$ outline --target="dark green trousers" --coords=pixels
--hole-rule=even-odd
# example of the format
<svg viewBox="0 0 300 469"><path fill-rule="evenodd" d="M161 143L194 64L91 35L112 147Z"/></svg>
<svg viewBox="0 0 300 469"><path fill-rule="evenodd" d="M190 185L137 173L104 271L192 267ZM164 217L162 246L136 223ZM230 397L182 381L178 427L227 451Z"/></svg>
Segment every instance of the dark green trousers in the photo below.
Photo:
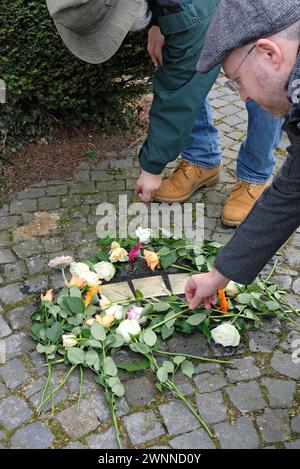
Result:
<svg viewBox="0 0 300 469"><path fill-rule="evenodd" d="M162 33L165 37L165 46L163 50L163 65L155 72L154 85L154 98L150 114L150 124L147 138L140 152L140 166L146 171L153 174L159 174L169 162L175 160L188 142L198 112L217 77L220 67L218 67L209 73L201 75L197 73L196 68L204 43L206 34L214 12L218 5L220 0L183 0L183 11L159 17L159 25Z"/></svg>

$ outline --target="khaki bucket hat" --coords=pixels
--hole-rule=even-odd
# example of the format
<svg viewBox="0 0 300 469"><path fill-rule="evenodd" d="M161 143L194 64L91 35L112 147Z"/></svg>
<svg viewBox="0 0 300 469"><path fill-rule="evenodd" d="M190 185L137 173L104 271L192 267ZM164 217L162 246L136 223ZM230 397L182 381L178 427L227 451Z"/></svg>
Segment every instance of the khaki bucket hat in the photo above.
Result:
<svg viewBox="0 0 300 469"><path fill-rule="evenodd" d="M46 0L48 9L50 14L53 19L57 29L68 49L77 57L89 63L98 64L106 61L114 55L119 48L134 22L140 9L142 4L142 0Z"/></svg>

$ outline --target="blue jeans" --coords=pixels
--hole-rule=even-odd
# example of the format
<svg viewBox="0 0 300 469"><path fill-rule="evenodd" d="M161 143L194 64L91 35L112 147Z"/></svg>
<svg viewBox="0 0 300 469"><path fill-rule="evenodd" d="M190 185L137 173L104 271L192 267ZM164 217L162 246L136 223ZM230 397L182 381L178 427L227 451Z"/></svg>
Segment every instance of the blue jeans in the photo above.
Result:
<svg viewBox="0 0 300 469"><path fill-rule="evenodd" d="M274 119L271 114L263 110L258 104L253 101L247 101L246 106L248 113L248 134L246 139L241 146L238 156L237 163L237 178L251 183L262 184L268 180L274 171L275 164L274 147L279 144L282 134L282 126L284 121L281 119ZM217 129L213 126L212 119L212 113L208 98L206 98L198 113L190 139L182 154L183 159L195 165L206 168L211 168L220 165L222 156Z"/></svg>

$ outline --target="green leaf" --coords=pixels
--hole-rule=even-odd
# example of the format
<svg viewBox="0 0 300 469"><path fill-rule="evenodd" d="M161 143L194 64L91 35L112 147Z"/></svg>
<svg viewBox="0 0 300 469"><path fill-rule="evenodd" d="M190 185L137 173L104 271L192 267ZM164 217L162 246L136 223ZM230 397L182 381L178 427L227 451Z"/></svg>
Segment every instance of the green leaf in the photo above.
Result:
<svg viewBox="0 0 300 469"><path fill-rule="evenodd" d="M280 304L274 301L268 301L264 303L266 304L265 305L269 311L276 311L280 309L281 309Z"/></svg>
<svg viewBox="0 0 300 469"><path fill-rule="evenodd" d="M194 373L194 366L192 362L188 360L185 360L181 365L181 369L182 373L189 377L189 378L193 378L192 377Z"/></svg>
<svg viewBox="0 0 300 469"><path fill-rule="evenodd" d="M88 345L95 348L102 348L102 343L99 341L92 339L90 339L85 342L85 345Z"/></svg>
<svg viewBox="0 0 300 469"><path fill-rule="evenodd" d="M101 324L96 321L94 321L91 327L91 334L93 338L100 341L104 341L106 337L106 333L104 328Z"/></svg>
<svg viewBox="0 0 300 469"><path fill-rule="evenodd" d="M208 314L202 313L197 313L192 315L187 319L186 323L191 324L191 325L196 326L200 324L206 319L207 315Z"/></svg>
<svg viewBox="0 0 300 469"><path fill-rule="evenodd" d="M40 332L43 328L43 326L44 325L40 324L37 323L33 325L31 329L31 332L34 339L37 340L40 338Z"/></svg>
<svg viewBox="0 0 300 469"><path fill-rule="evenodd" d="M77 287L71 287L69 290L70 297L81 298L79 299L83 298L81 296L81 290Z"/></svg>
<svg viewBox="0 0 300 469"><path fill-rule="evenodd" d="M120 380L118 376L114 376L116 377L111 377L107 379L107 381L108 385L112 388L115 384L120 383Z"/></svg>
<svg viewBox="0 0 300 469"><path fill-rule="evenodd" d="M107 337L105 341L105 346L109 348L116 348L120 347L124 345L124 339L118 334L112 334L108 336Z"/></svg>
<svg viewBox="0 0 300 469"><path fill-rule="evenodd" d="M73 347L67 349L67 356L70 362L71 363L75 365L82 364L84 363L85 359L85 353L82 349Z"/></svg>
<svg viewBox="0 0 300 469"><path fill-rule="evenodd" d="M117 376L118 372L117 367L114 361L111 357L106 357L103 363L103 369L105 374L109 376Z"/></svg>
<svg viewBox="0 0 300 469"><path fill-rule="evenodd" d="M171 319L165 323L165 325L168 329L169 328L173 327L177 319L178 318L174 318L172 319ZM169 311L171 312L167 313L164 319L167 320L167 319L173 317L175 313L173 311Z"/></svg>
<svg viewBox="0 0 300 469"><path fill-rule="evenodd" d="M173 358L173 362L177 365L181 364L182 363L186 360L186 358L182 356L176 356Z"/></svg>
<svg viewBox="0 0 300 469"><path fill-rule="evenodd" d="M170 304L166 302L158 302L160 303L155 303L153 306L153 311L158 312L162 312L166 311L170 309Z"/></svg>
<svg viewBox="0 0 300 469"><path fill-rule="evenodd" d="M167 368L161 367L157 370L157 376L158 380L162 383L166 382L168 378L168 373L166 369Z"/></svg>
<svg viewBox="0 0 300 469"><path fill-rule="evenodd" d="M175 330L175 328L173 326L169 328L164 325L163 324L161 331L161 335L163 340L165 340L172 336L174 334Z"/></svg>
<svg viewBox="0 0 300 469"><path fill-rule="evenodd" d="M205 261L205 257L202 255L195 257L195 263L199 271L201 271L201 267L202 268Z"/></svg>
<svg viewBox="0 0 300 469"><path fill-rule="evenodd" d="M128 345L130 346L129 347L132 351L146 355L151 351L151 350L147 344L137 343L132 343Z"/></svg>
<svg viewBox="0 0 300 469"><path fill-rule="evenodd" d="M52 353L55 352L56 348L55 345L50 345L46 346L46 348L45 353L48 355L54 354Z"/></svg>
<svg viewBox="0 0 300 469"><path fill-rule="evenodd" d="M160 264L163 269L166 269L176 262L178 258L178 256L176 252L170 252L169 254L160 257Z"/></svg>
<svg viewBox="0 0 300 469"><path fill-rule="evenodd" d="M135 289L135 299L138 301L144 298L144 297L141 291L137 289L136 291Z"/></svg>
<svg viewBox="0 0 300 469"><path fill-rule="evenodd" d="M236 296L236 301L241 304L245 304L247 305L251 304L251 300L253 299L253 295L251 294L245 293L241 293Z"/></svg>
<svg viewBox="0 0 300 469"><path fill-rule="evenodd" d="M87 319L88 319L94 316L97 310L96 306L92 305L89 305L86 309L84 313L86 318Z"/></svg>
<svg viewBox="0 0 300 469"><path fill-rule="evenodd" d="M93 366L95 362L99 359L99 357L98 353L94 350L88 350L85 355L85 362L86 362L88 366Z"/></svg>
<svg viewBox="0 0 300 469"><path fill-rule="evenodd" d="M117 397L121 397L124 396L125 392L125 390L123 384L119 383L117 383L112 387L112 391Z"/></svg>
<svg viewBox="0 0 300 469"><path fill-rule="evenodd" d="M129 372L134 372L146 369L148 369L150 365L149 361L147 357L142 357L141 361L139 363L135 364L123 364L117 365L119 369L121 369L125 370Z"/></svg>
<svg viewBox="0 0 300 469"><path fill-rule="evenodd" d="M36 351L37 349L37 352L43 354L41 353L45 353L46 349L46 347L39 343L37 345Z"/></svg>
<svg viewBox="0 0 300 469"><path fill-rule="evenodd" d="M174 364L170 361L167 360L163 362L162 366L166 369L168 373L173 373L174 369Z"/></svg>
<svg viewBox="0 0 300 469"><path fill-rule="evenodd" d="M46 329L46 336L52 343L56 343L60 338L63 332L63 328L61 323L59 322L55 322L51 327Z"/></svg>
<svg viewBox="0 0 300 469"><path fill-rule="evenodd" d="M70 311L74 314L83 313L85 309L85 306L82 300L82 299L74 297L68 297L70 298L65 298L64 303Z"/></svg>
<svg viewBox="0 0 300 469"><path fill-rule="evenodd" d="M57 319L57 315L60 313L61 309L60 307L56 305L52 305L49 309L49 314L53 316L55 319L55 320Z"/></svg>
<svg viewBox="0 0 300 469"><path fill-rule="evenodd" d="M146 330L143 336L144 341L148 346L153 347L157 341L157 338L156 333L149 329L147 330Z"/></svg>
<svg viewBox="0 0 300 469"><path fill-rule="evenodd" d="M161 256L165 256L169 254L170 250L168 247L164 246L163 247L159 249L158 254Z"/></svg>

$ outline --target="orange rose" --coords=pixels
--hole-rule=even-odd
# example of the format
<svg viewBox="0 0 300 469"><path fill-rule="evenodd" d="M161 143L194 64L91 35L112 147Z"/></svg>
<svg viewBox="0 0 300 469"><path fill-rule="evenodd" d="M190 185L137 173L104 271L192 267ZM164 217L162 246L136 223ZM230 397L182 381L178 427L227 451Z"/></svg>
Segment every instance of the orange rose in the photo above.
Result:
<svg viewBox="0 0 300 469"><path fill-rule="evenodd" d="M49 302L53 302L54 296L54 292L53 294L54 290L52 289L51 289L47 291L45 295L41 295L41 301L44 302L48 301Z"/></svg>
<svg viewBox="0 0 300 469"><path fill-rule="evenodd" d="M86 285L87 281L81 278L76 275L73 274L73 275L70 281L65 281L65 284L68 288L75 287L81 288Z"/></svg>
<svg viewBox="0 0 300 469"><path fill-rule="evenodd" d="M154 271L156 267L158 268L160 267L159 263L159 259L156 253L152 251L149 251L145 249L144 250L143 254L149 268L153 271Z"/></svg>

